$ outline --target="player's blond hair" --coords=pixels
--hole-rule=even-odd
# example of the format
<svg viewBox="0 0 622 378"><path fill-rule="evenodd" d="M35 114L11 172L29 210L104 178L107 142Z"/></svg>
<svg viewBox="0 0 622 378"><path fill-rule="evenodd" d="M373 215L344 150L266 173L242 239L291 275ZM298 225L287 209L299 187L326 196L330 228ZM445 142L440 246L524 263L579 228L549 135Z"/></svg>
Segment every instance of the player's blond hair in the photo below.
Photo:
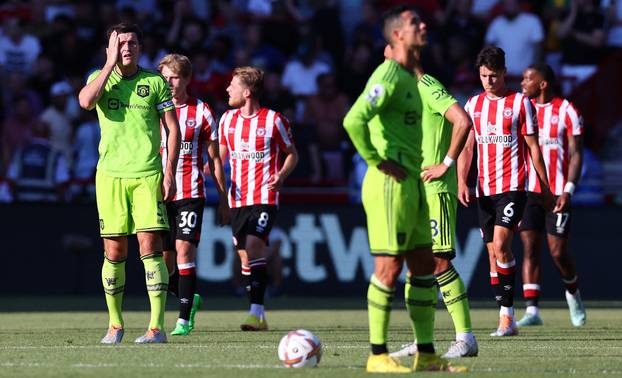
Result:
<svg viewBox="0 0 622 378"><path fill-rule="evenodd" d="M247 66L235 68L233 72L233 77L238 77L241 83L247 87L256 98L260 97L263 90L264 80L264 71L258 68Z"/></svg>
<svg viewBox="0 0 622 378"><path fill-rule="evenodd" d="M190 78L192 74L192 66L189 58L184 55L178 54L168 54L161 59L158 65L158 69L161 73L163 67L166 67L177 74L186 79Z"/></svg>

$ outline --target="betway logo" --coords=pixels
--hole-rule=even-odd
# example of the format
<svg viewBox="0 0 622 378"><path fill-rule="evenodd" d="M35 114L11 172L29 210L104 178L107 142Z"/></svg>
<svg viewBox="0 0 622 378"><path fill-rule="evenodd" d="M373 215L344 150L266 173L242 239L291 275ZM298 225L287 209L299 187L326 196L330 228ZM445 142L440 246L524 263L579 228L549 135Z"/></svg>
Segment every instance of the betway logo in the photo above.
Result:
<svg viewBox="0 0 622 378"><path fill-rule="evenodd" d="M338 216L332 213L316 214L301 213L296 215L293 226L281 224L282 227L290 226L282 241L281 254L284 261L283 275L285 279L293 275L304 283L316 283L331 279L346 283L354 281L360 266L366 279L373 273L373 258L370 254L366 229L362 227L355 227L348 238L342 229ZM203 217L202 237L197 255L197 273L199 278L213 282L223 282L231 279L233 258L238 258L233 247L230 227L218 227L215 223L214 209L206 208ZM463 247L459 242L457 248L457 255L453 262L468 287L484 246L478 229L474 228L469 231ZM225 252L224 256L214 253L217 249ZM327 251L328 255L324 258L319 254ZM405 270L400 278L405 281Z"/></svg>

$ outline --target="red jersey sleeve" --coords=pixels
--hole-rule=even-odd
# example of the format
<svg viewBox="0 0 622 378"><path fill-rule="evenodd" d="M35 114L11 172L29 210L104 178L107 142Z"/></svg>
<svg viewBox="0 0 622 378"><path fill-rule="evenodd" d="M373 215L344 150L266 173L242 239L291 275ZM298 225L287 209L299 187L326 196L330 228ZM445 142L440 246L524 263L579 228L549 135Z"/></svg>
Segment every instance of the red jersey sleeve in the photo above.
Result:
<svg viewBox="0 0 622 378"><path fill-rule="evenodd" d="M521 99L521 107L519 119L521 130L521 135L530 135L537 134L538 128L537 114L535 109L533 105L526 96Z"/></svg>
<svg viewBox="0 0 622 378"><path fill-rule="evenodd" d="M275 121L275 132L274 134L281 149L285 149L294 143L290 124L286 117L279 113L276 114Z"/></svg>
<svg viewBox="0 0 622 378"><path fill-rule="evenodd" d="M583 135L584 131L583 130L584 125L583 124L583 118L579 112L572 103L569 103L567 107L566 113L566 117L565 122L567 126L567 136L576 136Z"/></svg>

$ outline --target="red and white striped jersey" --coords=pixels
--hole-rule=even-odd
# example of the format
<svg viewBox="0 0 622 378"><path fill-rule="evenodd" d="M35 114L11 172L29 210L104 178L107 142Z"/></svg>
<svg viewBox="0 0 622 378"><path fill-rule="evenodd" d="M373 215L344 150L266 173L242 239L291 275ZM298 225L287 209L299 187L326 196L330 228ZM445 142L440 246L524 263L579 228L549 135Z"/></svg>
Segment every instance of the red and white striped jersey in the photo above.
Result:
<svg viewBox="0 0 622 378"><path fill-rule="evenodd" d="M221 117L219 125L220 145L226 146L228 150L231 169L231 185L229 191L229 207L234 208L262 204L278 205L278 192L269 190L267 186L270 178L278 172L281 164L280 153L293 144L290 126L286 118L278 112L262 107L255 115L248 117L242 115L240 109L229 110Z"/></svg>
<svg viewBox="0 0 622 378"><path fill-rule="evenodd" d="M561 195L568 178L569 160L569 136L578 136L583 134L583 119L572 103L563 98L555 97L548 104L538 104L532 101L536 108L539 130L539 143L546 168L551 192L556 195ZM540 184L530 158L528 166L529 172L529 185L528 190L534 192L541 192Z"/></svg>
<svg viewBox="0 0 622 378"><path fill-rule="evenodd" d="M465 106L466 111L472 119L477 145L478 184L476 190L477 196L490 196L511 191L523 191L527 189L526 168L527 145L524 141L524 135L529 135L537 133L537 128L533 106L528 99L519 93L509 91L506 96L492 100L484 93L470 98Z"/></svg>
<svg viewBox="0 0 622 378"><path fill-rule="evenodd" d="M204 198L204 176L203 169L204 165L203 152L208 141L217 141L217 133L216 120L213 111L209 105L197 98L189 97L185 105L175 107L180 128L181 136L180 150L175 177L177 190L173 200L177 200L193 198ZM164 170L167 158L166 131L161 125L161 145L160 149Z"/></svg>

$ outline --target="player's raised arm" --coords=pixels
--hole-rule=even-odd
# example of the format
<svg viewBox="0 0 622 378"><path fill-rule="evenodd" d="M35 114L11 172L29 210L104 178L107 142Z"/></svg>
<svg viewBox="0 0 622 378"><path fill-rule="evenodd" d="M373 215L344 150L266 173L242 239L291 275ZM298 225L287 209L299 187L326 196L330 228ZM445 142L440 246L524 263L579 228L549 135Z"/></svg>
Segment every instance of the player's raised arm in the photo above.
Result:
<svg viewBox="0 0 622 378"><path fill-rule="evenodd" d="M88 83L83 87L79 93L79 103L82 108L88 110L92 110L101 96L105 87L105 85L119 58L119 40L117 31L112 31L109 38L108 46L106 49L106 54L107 56L105 64L97 76L89 78Z"/></svg>
<svg viewBox="0 0 622 378"><path fill-rule="evenodd" d="M175 194L176 184L175 175L180 146L180 131L175 109L171 107L171 109L161 114L161 122L167 133L167 160L165 164L163 184L163 192L164 200L167 201L171 200Z"/></svg>

